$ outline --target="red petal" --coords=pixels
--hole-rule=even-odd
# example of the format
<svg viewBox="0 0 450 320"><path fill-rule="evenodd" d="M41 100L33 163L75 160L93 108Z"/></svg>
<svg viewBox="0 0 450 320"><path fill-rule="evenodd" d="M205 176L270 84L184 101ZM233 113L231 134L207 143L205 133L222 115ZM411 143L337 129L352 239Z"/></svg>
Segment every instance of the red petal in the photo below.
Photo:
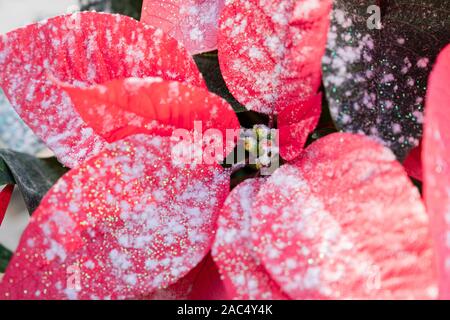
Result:
<svg viewBox="0 0 450 320"><path fill-rule="evenodd" d="M179 280L198 264L210 250L218 211L228 193L229 178L220 166L175 166L170 161L170 142L168 138L136 135L114 145L67 174L53 187L33 216L0 286L0 297L14 299L118 299L142 297L158 289L165 288ZM75 279L79 276L79 289Z"/></svg>
<svg viewBox="0 0 450 320"><path fill-rule="evenodd" d="M405 160L403 164L409 176L419 181L422 181L423 174L422 171L422 163L421 156L422 150L422 146L420 143L420 145L412 150L409 154Z"/></svg>
<svg viewBox="0 0 450 320"><path fill-rule="evenodd" d="M221 211L218 222L218 229L212 252L213 258L217 263L220 271L224 278L225 285L233 298L239 300L288 299L278 286L271 278L262 264L253 244L251 237L251 211L252 200L263 185L265 180L261 179L254 179L245 181L239 185L231 192L224 205Z"/></svg>
<svg viewBox="0 0 450 320"><path fill-rule="evenodd" d="M317 93L321 83L321 60L325 50L331 5L332 0L321 0L312 2L308 0L292 0L288 1L276 0L263 1L257 0L236 0L228 2L221 16L218 45L220 66L225 80L232 94L250 110L266 113L273 113L281 110L288 106L295 106L308 99Z"/></svg>
<svg viewBox="0 0 450 320"><path fill-rule="evenodd" d="M224 143L225 156L235 147L234 140L225 145L227 129L237 131L240 127L239 122L232 108L226 101L204 89L171 81L163 81L159 78L148 78L142 79L132 78L123 80L117 80L89 88L65 87L71 98L75 107L85 122L109 142L116 141L132 134L141 133L164 135L172 135L176 129L195 130L205 136L209 134L213 135L216 129L217 135L221 137L220 144ZM223 159L224 155L217 155L219 161ZM211 148L211 144L207 141L207 145Z"/></svg>
<svg viewBox="0 0 450 320"><path fill-rule="evenodd" d="M204 52L216 50L217 46L218 21L224 5L225 0L144 0L141 21L150 25L160 28L179 41L192 54L196 54Z"/></svg>
<svg viewBox="0 0 450 320"><path fill-rule="evenodd" d="M14 185L6 185L0 192L0 225L1 227L4 218L11 199L14 189Z"/></svg>
<svg viewBox="0 0 450 320"><path fill-rule="evenodd" d="M65 16L61 16L16 30L0 38L0 85L20 116L55 153L64 164L73 167L101 150L106 143L88 128L74 110L69 99L54 82L49 79L50 75L68 83L92 85L119 78L132 77L159 76L165 79L184 81L200 86L204 84L194 62L175 40L163 35L161 31L157 30L124 16L88 12Z"/></svg>
<svg viewBox="0 0 450 320"><path fill-rule="evenodd" d="M167 288L159 290L144 298L146 300L228 300L229 298L224 288L215 264L210 255L207 255L203 261L196 267L189 272L186 276Z"/></svg>
<svg viewBox="0 0 450 320"><path fill-rule="evenodd" d="M217 267L212 258L209 254L203 263L204 264L199 266L199 272L195 282L193 286L192 292L188 298L190 300L229 300L230 298L228 294L225 289L224 284L220 277Z"/></svg>
<svg viewBox="0 0 450 320"><path fill-rule="evenodd" d="M320 119L321 111L322 95L318 94L306 102L299 105L286 107L278 116L278 120L280 148L280 154L283 159L290 161L299 156L303 149L309 135L316 127Z"/></svg>
<svg viewBox="0 0 450 320"><path fill-rule="evenodd" d="M435 242L437 249L438 261L440 277L440 297L446 299L450 299L450 132L449 128L450 116L448 109L450 106L450 92L449 88L450 78L450 45L440 55L429 80L429 86L427 94L427 99L423 145L424 181L424 195L428 211L431 217L432 227L435 238Z"/></svg>
<svg viewBox="0 0 450 320"><path fill-rule="evenodd" d="M428 227L428 220L418 190L413 186L401 165L390 151L366 137L348 134L333 134L319 140L308 148L296 163L283 166L272 175L258 194L253 205L254 217L252 221L255 231L253 239L258 247L265 266L284 291L295 299L381 299L434 298L436 294L433 254Z"/></svg>

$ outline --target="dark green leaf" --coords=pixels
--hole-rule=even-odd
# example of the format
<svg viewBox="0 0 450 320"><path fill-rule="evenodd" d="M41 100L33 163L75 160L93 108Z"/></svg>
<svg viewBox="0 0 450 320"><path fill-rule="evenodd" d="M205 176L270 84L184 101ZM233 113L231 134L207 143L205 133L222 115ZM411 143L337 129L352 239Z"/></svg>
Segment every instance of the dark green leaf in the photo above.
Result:
<svg viewBox="0 0 450 320"><path fill-rule="evenodd" d="M0 273L4 273L9 262L12 257L12 252L7 249L0 244Z"/></svg>
<svg viewBox="0 0 450 320"><path fill-rule="evenodd" d="M55 158L41 159L33 157L33 156L4 149L0 149L0 177L2 177L1 172L8 172L4 176L11 180L9 181L5 180L6 184L16 183L24 199L30 214L37 208L43 197L61 176L69 170L63 167Z"/></svg>
<svg viewBox="0 0 450 320"><path fill-rule="evenodd" d="M15 184L15 181L13 176L5 162L0 158L0 186L11 184Z"/></svg>
<svg viewBox="0 0 450 320"><path fill-rule="evenodd" d="M448 1L436 0L336 0L329 37L327 53L324 59L324 83L330 103L331 114L339 128L349 132L362 132L381 140L395 152L399 159L403 159L412 148L418 144L422 134L422 121L428 76L439 52L450 40L450 13ZM381 29L376 28L376 12L371 9L379 9L381 21Z"/></svg>
<svg viewBox="0 0 450 320"><path fill-rule="evenodd" d="M119 14L130 16L138 20L140 19L142 7L143 0L130 0L126 1L122 0L111 0L111 11L115 13L121 13Z"/></svg>
<svg viewBox="0 0 450 320"><path fill-rule="evenodd" d="M141 12L142 6L142 0L126 0L128 1L120 0L80 0L81 10L88 10L105 11L109 12L118 13L124 15L130 16L138 20L140 19Z"/></svg>

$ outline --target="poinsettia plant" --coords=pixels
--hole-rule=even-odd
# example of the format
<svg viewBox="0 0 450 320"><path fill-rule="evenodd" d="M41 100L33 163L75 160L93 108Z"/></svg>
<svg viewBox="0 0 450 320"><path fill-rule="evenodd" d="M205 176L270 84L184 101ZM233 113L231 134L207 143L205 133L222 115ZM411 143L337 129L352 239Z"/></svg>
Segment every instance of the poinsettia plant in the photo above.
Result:
<svg viewBox="0 0 450 320"><path fill-rule="evenodd" d="M434 36L435 44L414 58L401 55L419 36L394 33L393 23L399 14L390 5L382 6L388 18L384 26L391 39L384 64L377 60L380 51L376 36L361 28L366 2L319 0L188 0L146 0L143 5L142 22L120 15L90 12L60 16L13 31L0 37L0 85L18 114L66 167L71 168L49 189L32 216L0 284L0 299L430 299L450 297L448 193L450 187L445 106L450 103L450 93L446 81L450 72L449 48L436 58L450 38L448 31ZM428 88L405 91L405 83L394 85L399 72L413 79L414 86L426 82L433 66ZM241 130L243 109L263 120L249 132ZM403 164L399 162L418 143L424 121L423 165L414 150ZM407 174L424 181L424 199ZM449 14L438 3L427 7L441 17ZM404 107L414 97L416 105L407 105L414 117L403 120ZM8 186L1 193L2 204L8 202L13 188ZM9 185L15 182L15 175L8 169L3 180ZM425 120L417 121L426 103ZM229 183L238 173L245 178ZM344 132L336 132L333 121ZM399 132L408 127L407 137ZM376 80L382 87L373 88ZM246 152L239 155L241 145Z"/></svg>

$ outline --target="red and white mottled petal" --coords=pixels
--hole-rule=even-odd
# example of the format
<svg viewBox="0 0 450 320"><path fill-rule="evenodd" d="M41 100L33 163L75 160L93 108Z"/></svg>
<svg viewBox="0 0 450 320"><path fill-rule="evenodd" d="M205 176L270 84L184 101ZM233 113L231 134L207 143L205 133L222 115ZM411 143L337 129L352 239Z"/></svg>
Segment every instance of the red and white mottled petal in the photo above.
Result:
<svg viewBox="0 0 450 320"><path fill-rule="evenodd" d="M363 136L337 133L323 138L312 144L294 164L284 165L271 176L258 194L253 205L253 238L266 268L285 292L295 299L418 299L435 298L437 291L434 258L428 224L429 220L417 189L413 186L403 168L388 149Z"/></svg>
<svg viewBox="0 0 450 320"><path fill-rule="evenodd" d="M144 0L141 21L152 26L160 28L179 41L192 54L196 54L204 52L216 50L217 46L218 23L224 4L225 0Z"/></svg>
<svg viewBox="0 0 450 320"><path fill-rule="evenodd" d="M33 215L0 285L0 297L11 299L113 299L138 298L170 285L182 278L204 258L211 248L218 213L229 191L229 175L219 166L173 164L170 159L170 138L144 135L136 135L112 145L107 149L64 176L51 190Z"/></svg>
<svg viewBox="0 0 450 320"><path fill-rule="evenodd" d="M140 23L129 17L91 12L86 12L60 16L13 31L0 37L0 85L13 106L21 117L52 150L65 165L73 167L101 151L106 142L86 126L75 111L69 98L51 78L77 85L89 85L106 82L113 79L133 77L157 76L170 80L185 81L194 85L205 86L194 62L188 54L175 40L164 35L162 31Z"/></svg>
<svg viewBox="0 0 450 320"><path fill-rule="evenodd" d="M294 106L316 95L321 83L321 60L325 50L331 5L332 0L229 0L226 4L220 21L218 47L220 64L224 79L235 98L250 110L271 114L279 112L288 106Z"/></svg>
<svg viewBox="0 0 450 320"><path fill-rule="evenodd" d="M444 299L450 299L450 131L449 126L450 116L448 112L450 105L450 91L449 87L450 79L450 46L448 46L440 55L429 80L425 120L425 125L423 143L423 153L422 153L424 172L424 196L428 212L430 214L435 243L437 251L439 269L440 297Z"/></svg>
<svg viewBox="0 0 450 320"><path fill-rule="evenodd" d="M286 107L278 116L279 139L280 143L280 154L283 159L290 161L299 156L304 149L304 147L309 135L316 127L319 121L321 113L322 95L319 94L314 96L310 99L299 105L291 106Z"/></svg>
<svg viewBox="0 0 450 320"><path fill-rule="evenodd" d="M170 136L174 134L175 130L184 129L203 136L205 146L212 150L214 141L218 151L215 155L218 161L222 161L235 146L235 140L226 139L228 130L237 132L241 126L232 108L226 101L202 88L173 81L163 81L159 78L127 78L129 79L115 80L101 85L85 88L63 86L69 94L76 109L87 124L109 142L116 141L132 134L141 133L154 134Z"/></svg>
<svg viewBox="0 0 450 320"><path fill-rule="evenodd" d="M224 205L220 213L218 221L218 228L212 251L213 257L217 264L220 272L224 278L224 282L233 299L259 300L266 299L288 299L286 295L281 291L279 287L271 278L265 269L256 251L252 241L251 230L252 201L260 189L264 184L265 179L252 179L245 181L239 185L231 192Z"/></svg>

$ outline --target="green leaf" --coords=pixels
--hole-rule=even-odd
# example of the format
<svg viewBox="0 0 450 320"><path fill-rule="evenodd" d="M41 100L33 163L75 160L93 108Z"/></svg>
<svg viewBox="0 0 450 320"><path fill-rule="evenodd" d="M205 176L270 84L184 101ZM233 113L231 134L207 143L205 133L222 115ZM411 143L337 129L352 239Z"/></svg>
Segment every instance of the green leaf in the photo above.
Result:
<svg viewBox="0 0 450 320"><path fill-rule="evenodd" d="M15 184L15 180L5 162L0 158L0 186L11 184Z"/></svg>
<svg viewBox="0 0 450 320"><path fill-rule="evenodd" d="M40 159L27 154L17 152L5 149L0 149L0 184L17 184L18 187L24 199L30 214L38 207L43 197L62 175L66 173L68 169L64 167L54 158Z"/></svg>
<svg viewBox="0 0 450 320"><path fill-rule="evenodd" d="M12 257L12 252L7 249L0 244L0 273L4 273L8 264Z"/></svg>

